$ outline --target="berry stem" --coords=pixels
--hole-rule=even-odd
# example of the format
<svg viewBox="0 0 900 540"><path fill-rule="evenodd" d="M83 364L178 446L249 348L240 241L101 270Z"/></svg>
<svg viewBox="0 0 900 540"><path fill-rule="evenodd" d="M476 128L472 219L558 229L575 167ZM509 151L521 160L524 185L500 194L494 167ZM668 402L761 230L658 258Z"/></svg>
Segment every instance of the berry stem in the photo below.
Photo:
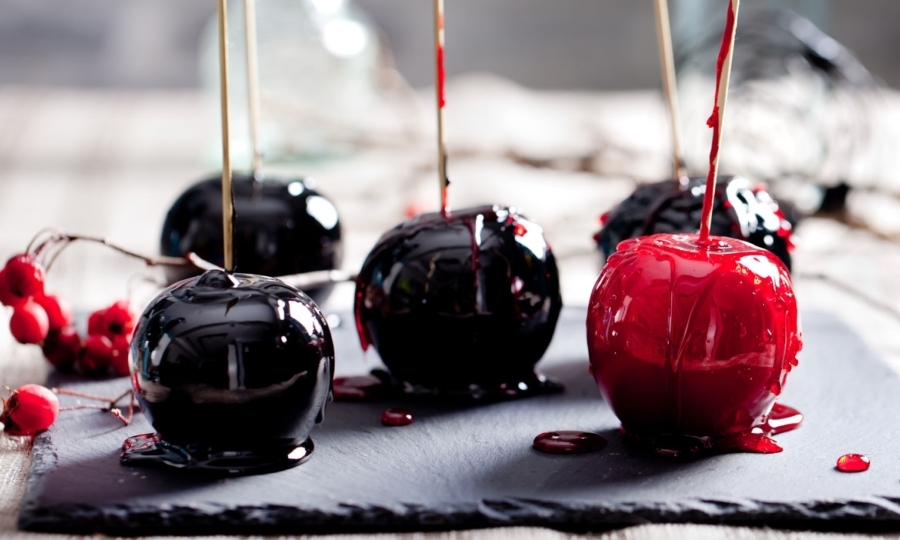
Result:
<svg viewBox="0 0 900 540"><path fill-rule="evenodd" d="M76 405L59 407L59 411L61 412L78 410L89 409L93 409L105 411L109 411L109 407L97 404L78 404Z"/></svg>
<svg viewBox="0 0 900 540"><path fill-rule="evenodd" d="M59 244L59 248L53 254L44 268L49 269L60 253L73 242L81 241L101 244L127 256L141 260L148 266L191 266L206 270L218 267L190 252L186 257L150 256L143 255L129 249L110 242L104 238L78 234L64 233L51 229L44 229L37 234L28 245L27 253L34 253L36 257L46 249ZM49 237L40 242L36 240L50 233Z"/></svg>
<svg viewBox="0 0 900 540"><path fill-rule="evenodd" d="M338 283L355 281L357 276L350 273L338 270L326 270L281 276L276 278L290 286L303 290Z"/></svg>
<svg viewBox="0 0 900 540"><path fill-rule="evenodd" d="M113 399L103 396L94 395L74 390L59 388L52 388L51 391L58 395L64 395L106 403L108 404L103 410L108 410L113 407L124 398L129 395L133 395L134 391L130 389L124 392L119 396Z"/></svg>
<svg viewBox="0 0 900 540"><path fill-rule="evenodd" d="M118 408L111 409L111 413L117 418L121 421L127 426L132 422L135 405L135 395L133 391L129 391L130 399L127 415L123 416L121 412Z"/></svg>

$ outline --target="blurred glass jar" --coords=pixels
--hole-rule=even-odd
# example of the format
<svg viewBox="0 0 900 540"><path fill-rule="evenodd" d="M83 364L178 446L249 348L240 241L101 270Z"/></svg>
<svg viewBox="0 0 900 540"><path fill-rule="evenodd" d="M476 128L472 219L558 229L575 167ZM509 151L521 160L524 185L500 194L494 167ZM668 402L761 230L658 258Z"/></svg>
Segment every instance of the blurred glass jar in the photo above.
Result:
<svg viewBox="0 0 900 540"><path fill-rule="evenodd" d="M859 167L865 167L864 155L871 139L867 98L879 90L873 77L847 49L820 30L816 24L827 25L831 8L829 0L755 0L742 3L734 54L734 60L720 168L724 174L739 174L768 182L775 193L810 211L818 208L827 187L836 186L862 175ZM688 166L695 171L706 171L711 134L705 123L712 110L716 59L721 41L727 3L710 0L675 0L675 46Z"/></svg>
<svg viewBox="0 0 900 540"><path fill-rule="evenodd" d="M365 14L349 0L266 0L256 3L259 79L261 108L260 131L261 144L267 163L338 156L351 152L376 140L401 140L411 137L410 103L416 104L415 95L396 70L386 40ZM230 80L233 155L236 162L249 162L251 157L247 97L244 0L228 0ZM217 25L214 17L207 26L200 50L200 68L204 89L219 98L219 69ZM221 154L217 145L209 151L213 157Z"/></svg>

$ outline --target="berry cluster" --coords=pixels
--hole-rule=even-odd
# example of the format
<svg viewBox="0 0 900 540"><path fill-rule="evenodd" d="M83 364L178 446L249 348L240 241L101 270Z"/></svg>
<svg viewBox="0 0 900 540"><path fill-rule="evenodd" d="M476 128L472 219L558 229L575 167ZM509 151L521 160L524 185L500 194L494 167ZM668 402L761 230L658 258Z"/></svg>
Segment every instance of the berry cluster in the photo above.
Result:
<svg viewBox="0 0 900 540"><path fill-rule="evenodd" d="M22 344L40 344L46 359L59 370L70 370L76 367L83 373L89 375L104 375L111 369L116 375L123 376L128 374L128 351L136 317L125 301L119 301L105 309L94 312L89 318L87 339L83 339L72 325L71 311L67 303L56 295L46 294L44 289L45 267L30 253L13 256L0 271L0 303L14 309L9 328L14 338Z"/></svg>

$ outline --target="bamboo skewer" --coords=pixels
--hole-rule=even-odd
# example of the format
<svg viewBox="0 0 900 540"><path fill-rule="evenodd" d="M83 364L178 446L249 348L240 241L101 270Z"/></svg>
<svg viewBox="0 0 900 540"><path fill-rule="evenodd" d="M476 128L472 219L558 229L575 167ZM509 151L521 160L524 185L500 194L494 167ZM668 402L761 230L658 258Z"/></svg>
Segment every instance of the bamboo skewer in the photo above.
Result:
<svg viewBox="0 0 900 540"><path fill-rule="evenodd" d="M261 114L260 110L257 27L255 5L255 0L244 0L245 20L245 35L247 78L249 121L249 128L252 150L252 156L251 175L255 178L262 168L262 157L261 142L259 138Z"/></svg>
<svg viewBox="0 0 900 540"><path fill-rule="evenodd" d="M713 113L707 123L713 130L713 136L710 155L710 165L704 197L702 218L700 226L700 242L705 243L709 240L713 204L719 165L719 153L721 145L730 79L740 0L730 0L725 31L723 37L717 64L717 74L716 97Z"/></svg>
<svg viewBox="0 0 900 540"><path fill-rule="evenodd" d="M223 155L222 182L223 226L223 249L225 270L230 272L234 270L234 255L233 242L234 220L234 204L230 148L230 128L228 74L228 49L227 0L218 0L218 20L219 44L221 113L222 129L222 151Z"/></svg>
<svg viewBox="0 0 900 540"><path fill-rule="evenodd" d="M668 109L671 130L674 176L683 187L689 182L684 159L680 111L676 78L670 21L667 0L654 0L661 72L664 94Z"/></svg>
<svg viewBox="0 0 900 540"><path fill-rule="evenodd" d="M434 0L434 40L436 59L435 67L436 81L437 129L438 157L438 172L440 191L441 212L446 215L449 209L448 204L448 192L449 180L447 174L447 155L445 143L443 110L445 103L445 77L444 54L445 43L444 30L444 0Z"/></svg>

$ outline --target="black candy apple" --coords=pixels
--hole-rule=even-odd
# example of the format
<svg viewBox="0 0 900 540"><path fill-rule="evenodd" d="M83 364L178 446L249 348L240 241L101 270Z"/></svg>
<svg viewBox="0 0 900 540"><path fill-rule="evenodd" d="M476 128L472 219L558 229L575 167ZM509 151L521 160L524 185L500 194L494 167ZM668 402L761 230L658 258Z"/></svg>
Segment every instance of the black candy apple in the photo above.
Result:
<svg viewBox="0 0 900 540"><path fill-rule="evenodd" d="M314 447L309 436L312 427L323 420L325 406L330 397L334 367L334 351L331 333L321 312L307 295L273 278L213 270L173 285L157 296L145 310L135 330L131 351L132 382L139 402L158 433L130 438L125 444L122 459L124 464L161 463L172 466L238 474L265 472L294 466L308 458Z"/></svg>
<svg viewBox="0 0 900 540"><path fill-rule="evenodd" d="M699 229L706 178L692 178L684 189L675 180L643 185L615 208L602 217L603 226L595 238L606 259L614 252L619 243L626 239L662 233L693 233ZM710 234L744 240L773 253L790 269L792 244L791 235L793 225L778 204L761 185L753 189L748 180L737 176L720 178L717 185Z"/></svg>
<svg viewBox="0 0 900 540"><path fill-rule="evenodd" d="M337 211L332 203L313 188L310 181L301 179L286 181L254 178L246 175L235 175L233 179L234 202L236 215L234 237L236 269L247 273L276 276L339 268L342 257L341 228ZM171 256L184 256L190 251L219 266L223 265L221 178L215 177L200 182L192 186L179 197L168 212L161 236L161 254ZM167 269L170 283L196 275L196 271L178 266ZM326 298L332 287L304 291L320 302Z"/></svg>
<svg viewBox="0 0 900 540"><path fill-rule="evenodd" d="M486 206L451 212L447 217L440 213L423 214L404 222L385 233L367 257L357 280L355 314L363 347L374 346L393 377L404 384L407 391L471 397L477 399L515 397L548 390L552 385L533 371L551 341L562 306L556 262L540 227L508 207Z"/></svg>

